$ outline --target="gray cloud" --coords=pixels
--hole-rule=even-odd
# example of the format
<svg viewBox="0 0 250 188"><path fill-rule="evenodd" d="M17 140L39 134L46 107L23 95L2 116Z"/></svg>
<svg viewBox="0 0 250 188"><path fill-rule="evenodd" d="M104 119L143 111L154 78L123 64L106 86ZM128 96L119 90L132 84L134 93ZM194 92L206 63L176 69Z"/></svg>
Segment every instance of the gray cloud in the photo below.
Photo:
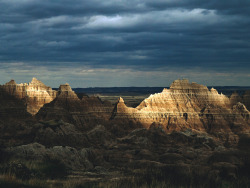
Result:
<svg viewBox="0 0 250 188"><path fill-rule="evenodd" d="M170 70L181 75L182 71L195 69L201 72L219 73L232 78L232 74L237 75L232 82L241 85L244 77L245 83L249 83L250 57L250 37L249 33L250 27L250 2L242 0L235 1L231 0L212 1L194 0L159 0L155 1L149 0L130 0L126 1L110 0L104 1L98 0L88 1L78 0L74 1L64 0L60 1L38 0L15 0L11 1L5 0L0 0L0 61L1 67L13 77L28 74L24 72L13 72L10 66L16 63L24 63L26 67L30 66L34 69L39 69L63 72L64 68L80 69L87 66L91 70L109 69L110 71L119 69L136 70L144 72L151 71L166 71ZM138 76L138 81L132 82L138 86L142 80L146 79ZM92 74L90 78L105 80ZM197 81L202 80L202 75L194 77ZM189 77L194 79L193 71L189 71ZM68 78L76 77L78 74L71 74ZM114 86L122 84L113 82ZM159 77L156 82L161 83Z"/></svg>

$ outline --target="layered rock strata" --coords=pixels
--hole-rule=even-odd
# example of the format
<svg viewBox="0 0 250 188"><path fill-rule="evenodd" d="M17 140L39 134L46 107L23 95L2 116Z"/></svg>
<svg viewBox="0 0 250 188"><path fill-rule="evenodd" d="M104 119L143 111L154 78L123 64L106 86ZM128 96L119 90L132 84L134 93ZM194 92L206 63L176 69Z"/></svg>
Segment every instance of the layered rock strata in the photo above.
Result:
<svg viewBox="0 0 250 188"><path fill-rule="evenodd" d="M239 102L244 104L249 111L250 109L250 91L246 91L241 97L237 92L234 92L230 97L230 101L232 105L234 105L238 103Z"/></svg>
<svg viewBox="0 0 250 188"><path fill-rule="evenodd" d="M249 111L250 109L250 91L246 91L243 96L243 100L242 103L246 106Z"/></svg>
<svg viewBox="0 0 250 188"><path fill-rule="evenodd" d="M7 83L0 87L4 90L4 91L10 95L15 97L16 99L20 99L24 101L27 107L27 112L28 112L33 115L36 114L43 105L50 102L56 97L57 93L56 91L52 90L52 88L47 86L40 81L35 78L33 78L31 82L27 84L28 83L24 83L18 84L13 80Z"/></svg>
<svg viewBox="0 0 250 188"><path fill-rule="evenodd" d="M108 121L111 115L113 108L110 102L105 101L101 101L98 97L92 97L84 96L80 99L77 95L71 88L69 84L67 83L60 85L58 91L52 90L52 88L47 86L40 81L35 78L34 77L30 83L25 83L17 84L13 79L4 85L0 86L0 92L2 96L2 102L4 102L5 98L10 98L14 101L18 101L18 104L21 103L23 104L22 111L26 111L32 115L36 115L39 120L62 119L68 122L76 123L78 125L89 124L98 122L102 122L104 120ZM6 114L10 111L10 107L7 110L8 104L2 105L1 116L7 116ZM12 105L12 112L16 107ZM15 111L21 111L19 107ZM43 105L48 104L45 106Z"/></svg>
<svg viewBox="0 0 250 188"><path fill-rule="evenodd" d="M190 83L185 79L183 80L177 80L172 83L169 89L165 89L160 93L155 94L142 101L140 105L135 108L131 108L126 106L122 98L119 99L115 107L112 118L113 119L127 120L127 119L142 123L144 126L148 127L153 123L160 123L166 131L176 130L180 130L188 128L204 131L213 132L232 132L232 129L237 129L237 131L249 130L249 111L245 108L243 104L238 104L232 108L229 98L222 94L220 94L214 89L209 90L206 86L200 85L196 83Z"/></svg>
<svg viewBox="0 0 250 188"><path fill-rule="evenodd" d="M2 121L3 124L6 124L10 122L10 121L14 121L16 119L25 119L30 117L31 115L27 112L27 108L25 102L16 98L13 96L9 95L4 89L0 87L0 126Z"/></svg>
<svg viewBox="0 0 250 188"><path fill-rule="evenodd" d="M91 127L91 125L100 122L102 122L109 119L112 113L113 107L110 102L105 101L101 101L98 97L93 97L83 96L81 100L67 83L60 86L56 97L53 101L41 108L41 109L36 116L39 119L45 120L56 119L62 119L67 122L73 123L79 126Z"/></svg>

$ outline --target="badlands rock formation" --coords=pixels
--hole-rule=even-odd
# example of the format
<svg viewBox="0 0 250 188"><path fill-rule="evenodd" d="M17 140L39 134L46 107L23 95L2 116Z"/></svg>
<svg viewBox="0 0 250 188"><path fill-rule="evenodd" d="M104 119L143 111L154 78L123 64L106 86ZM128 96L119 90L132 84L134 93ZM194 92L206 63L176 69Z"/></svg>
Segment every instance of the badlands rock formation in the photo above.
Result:
<svg viewBox="0 0 250 188"><path fill-rule="evenodd" d="M235 93L229 98L222 94L220 94L214 89L209 90L206 86L200 85L196 83L191 83L187 80L177 80L172 83L169 89L165 89L160 93L155 94L142 101L140 105L135 108L131 108L126 106L123 99L120 97L114 108L108 101L103 102L99 98L84 96L80 99L67 83L60 85L58 91L53 90L34 77L30 83L18 84L13 80L0 87L3 98L11 98L14 103L19 104L7 109L8 104L2 105L3 114L18 107L16 114L26 111L33 115L40 120L62 119L67 122L80 126L90 127L97 123L108 122L111 118L112 122L126 122L130 121L141 124L148 128L153 124L155 126L163 126L166 131L181 130L189 128L194 130L210 132L225 132L230 133L235 132L241 132L249 129L249 112L243 104L248 104L250 94L247 91L242 97Z"/></svg>
<svg viewBox="0 0 250 188"><path fill-rule="evenodd" d="M84 96L80 99L74 91L73 91L68 83L60 85L58 91L52 90L52 88L47 86L40 81L35 78L34 77L30 83L25 83L17 84L13 79L0 87L0 92L2 97L1 102L5 104L1 106L2 111L1 116L8 116L5 114L19 114L22 112L27 112L31 114L36 116L39 120L62 119L66 121L66 122L75 123L78 125L89 124L107 120L108 121L112 113L113 107L110 102L106 101L102 101L97 97L92 97ZM9 98L9 104L13 104L15 106L8 107L9 105L5 101ZM18 111L14 113L8 112L13 111ZM21 108L18 104L21 103ZM43 105L48 104L45 106Z"/></svg>
<svg viewBox="0 0 250 188"><path fill-rule="evenodd" d="M56 92L35 79L30 84L16 84L14 80L0 87L0 171L0 187L24 187L30 181L32 188L38 182L45 187L66 187L71 186L84 187L117 187L163 187L167 186L174 187L221 187L228 185L235 187L249 187L250 159L249 110L237 99L233 105L231 100L214 89L210 90L206 87L195 83L190 83L186 80L176 80L169 89L165 89L160 93L155 94L146 99L136 108L130 108L126 106L123 99L119 98L117 105L113 106L108 102L103 102L98 97L77 96L68 84L62 84ZM27 113L27 106L35 108L44 103L44 105L34 117ZM4 182L5 178L17 183L12 186L11 182ZM59 173L65 169L67 173ZM78 181L86 184L78 185ZM54 180L47 182L47 178ZM49 182L55 182L54 186ZM103 182L108 182L107 186Z"/></svg>
<svg viewBox="0 0 250 188"><path fill-rule="evenodd" d="M185 79L183 80L177 80L172 83L169 89L165 89L160 93L152 95L146 99L136 108L130 108L125 105L122 98L119 99L114 110L112 118L118 120L118 119L126 121L127 119L142 123L144 126L148 127L153 123L158 123L162 125L166 131L181 130L189 128L201 131L214 132L232 132L236 131L240 132L244 130L249 130L249 125L250 121L249 116L249 111L245 108L243 104L238 104L231 108L231 101L224 95L219 93L214 89L209 90L206 86L200 85L196 83L190 83Z"/></svg>
<svg viewBox="0 0 250 188"><path fill-rule="evenodd" d="M239 102L243 103L249 111L250 109L250 91L245 91L245 93L241 96L236 92L233 93L230 97L230 101L232 105L234 105L238 103Z"/></svg>
<svg viewBox="0 0 250 188"><path fill-rule="evenodd" d="M67 122L72 123L78 126L83 126L87 127L99 122L102 122L109 119L111 115L113 108L110 102L105 101L101 101L98 97L93 97L83 96L81 100L67 83L60 86L58 91L57 96L51 103L45 105L41 109L36 116L39 119L43 120L58 119L62 119Z"/></svg>
<svg viewBox="0 0 250 188"><path fill-rule="evenodd" d="M249 111L250 109L250 91L246 91L243 96L243 98L242 103L246 106Z"/></svg>
<svg viewBox="0 0 250 188"><path fill-rule="evenodd" d="M19 119L26 119L30 117L31 115L27 112L27 108L25 102L16 98L13 96L9 95L4 89L0 87L0 125L2 120L2 123L5 123L10 122L10 120Z"/></svg>
<svg viewBox="0 0 250 188"><path fill-rule="evenodd" d="M27 84L28 83L24 83L18 84L13 80L0 87L10 95L15 97L17 99L22 99L25 103L27 106L27 111L32 115L36 114L43 105L52 101L56 96L57 91L52 90L52 88L47 86L40 81L35 78L33 78L31 82Z"/></svg>

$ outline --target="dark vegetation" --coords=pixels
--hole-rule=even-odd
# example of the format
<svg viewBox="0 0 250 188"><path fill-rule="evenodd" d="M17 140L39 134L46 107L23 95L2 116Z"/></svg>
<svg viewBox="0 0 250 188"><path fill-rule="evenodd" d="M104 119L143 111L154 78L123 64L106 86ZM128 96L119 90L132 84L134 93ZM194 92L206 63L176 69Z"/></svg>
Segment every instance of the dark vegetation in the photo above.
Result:
<svg viewBox="0 0 250 188"><path fill-rule="evenodd" d="M2 146L0 154L0 187L102 187L202 187L249 187L250 183L249 179L250 175L250 163L249 136L245 135L240 136L239 144L234 148L223 150L218 150L218 145L211 140L209 148L203 145L206 139L192 133L193 136L189 137L187 132L184 134L176 132L168 135L161 131L160 128L153 127L148 130L138 128L134 131L130 131L125 138L119 141L113 149L110 148L112 144L108 146L103 143L107 138L102 131L105 131L101 126L95 134L99 135L98 142L93 142L89 141L93 144L89 149L90 152L88 158L95 167L85 171L82 178L70 177L73 171L65 164L64 155L60 158L47 155L42 159L29 158L23 159L16 156L9 152ZM193 153L186 153L186 150L193 150ZM146 138L150 139L146 142L146 146L144 142ZM89 139L93 139L89 135Z"/></svg>

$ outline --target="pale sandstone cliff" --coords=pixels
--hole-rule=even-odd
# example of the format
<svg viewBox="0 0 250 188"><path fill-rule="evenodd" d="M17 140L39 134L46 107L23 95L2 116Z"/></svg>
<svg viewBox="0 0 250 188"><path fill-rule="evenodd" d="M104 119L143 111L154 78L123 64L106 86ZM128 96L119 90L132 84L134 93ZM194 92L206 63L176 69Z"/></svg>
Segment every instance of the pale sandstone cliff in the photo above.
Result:
<svg viewBox="0 0 250 188"><path fill-rule="evenodd" d="M80 99L67 83L60 86L56 92L38 80L34 78L29 84L18 84L13 80L0 87L4 92L17 99L21 99L26 106L28 112L32 114L37 114L38 119L63 119L68 122L75 123L78 125L88 125L95 123L111 120L133 121L141 123L147 128L156 123L162 125L166 131L180 130L189 128L202 131L213 132L240 132L249 129L249 112L243 104L237 102L240 97L235 93L230 99L224 95L219 93L214 89L209 90L206 86L200 85L196 83L191 83L187 80L177 80L172 83L169 89L164 89L161 93L157 93L147 98L136 108L131 108L126 106L122 98L119 99L114 109L109 102L104 102L96 97L91 97L85 96ZM248 100L246 93L242 99Z"/></svg>
<svg viewBox="0 0 250 188"><path fill-rule="evenodd" d="M37 117L39 120L62 119L68 122L72 122L79 126L92 124L104 121L108 121L112 113L113 107L110 103L106 101L102 101L96 97L92 97L84 96L80 99L74 91L73 91L68 83L60 85L58 91L52 90L52 88L47 86L40 81L35 78L34 77L30 83L24 83L18 84L13 80L1 86L0 87L0 91L4 97L2 100L3 102L8 95L18 101L21 101L23 104L22 109ZM6 116L7 118L6 112L7 114L6 108L2 108L1 112L1 116ZM15 106L10 109L15 110L15 107ZM5 107L8 106L6 103ZM16 110L17 112L19 108Z"/></svg>
<svg viewBox="0 0 250 188"><path fill-rule="evenodd" d="M28 83L24 83L18 84L13 80L7 83L0 87L5 91L5 92L18 99L22 99L26 105L27 107L27 112L28 112L33 115L36 114L43 105L52 101L56 97L57 93L56 91L52 90L52 88L47 86L40 81L35 78L33 78L31 82L27 84Z"/></svg>
<svg viewBox="0 0 250 188"><path fill-rule="evenodd" d="M197 130L204 130L210 132L231 132L236 130L239 131L249 129L249 111L244 107L238 104L232 108L229 98L222 94L220 94L214 89L209 90L206 86L200 85L196 83L190 83L185 79L183 80L177 80L172 83L169 89L165 89L160 93L152 95L146 99L136 108L130 108L125 105L123 99L119 99L115 107L112 118L117 120L120 119L124 120L129 119L137 122L141 122L144 126L148 127L153 123L160 123L164 127L166 131L179 130L189 128Z"/></svg>

